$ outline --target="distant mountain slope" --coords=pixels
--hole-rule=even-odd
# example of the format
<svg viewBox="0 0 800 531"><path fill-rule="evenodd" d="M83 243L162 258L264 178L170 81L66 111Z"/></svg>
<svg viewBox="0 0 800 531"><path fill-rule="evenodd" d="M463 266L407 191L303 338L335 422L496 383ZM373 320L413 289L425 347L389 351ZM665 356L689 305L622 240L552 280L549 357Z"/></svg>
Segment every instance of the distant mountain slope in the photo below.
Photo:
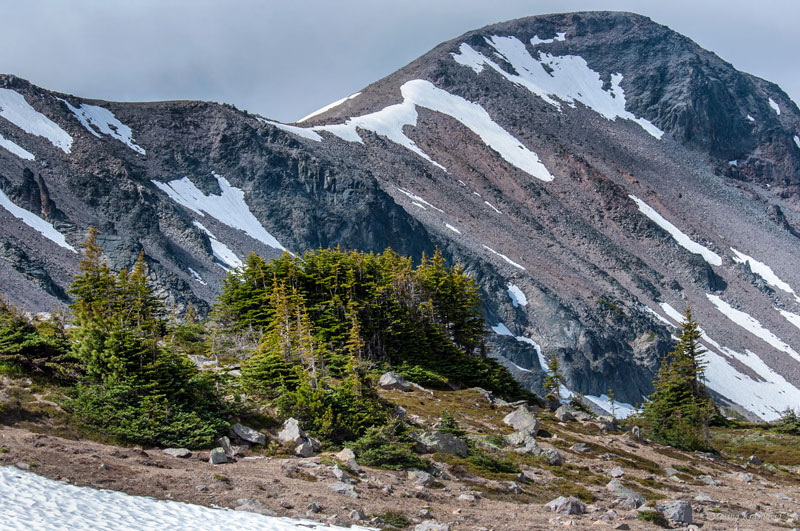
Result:
<svg viewBox="0 0 800 531"><path fill-rule="evenodd" d="M538 390L547 356L557 355L565 370L567 387L606 407L609 388L620 402L635 404L651 391L651 379L670 343L681 311L688 303L706 332L709 386L731 405L767 419L800 402L800 275L795 266L800 256L798 197L800 174L800 110L777 86L743 73L681 35L636 14L596 12L533 17L482 28L445 43L390 76L296 124L280 124L222 105L194 102L127 104L90 101L49 92L12 76L0 76L0 220L0 280L4 294L36 311L64 302L64 290L78 262L77 248L90 225L100 229L104 250L115 267L127 267L144 248L155 281L178 307L188 301L202 308L213 302L225 271L253 250L266 256L332 245L376 251L388 246L416 257L439 246L451 260L460 260L483 287L495 350L516 376Z"/></svg>

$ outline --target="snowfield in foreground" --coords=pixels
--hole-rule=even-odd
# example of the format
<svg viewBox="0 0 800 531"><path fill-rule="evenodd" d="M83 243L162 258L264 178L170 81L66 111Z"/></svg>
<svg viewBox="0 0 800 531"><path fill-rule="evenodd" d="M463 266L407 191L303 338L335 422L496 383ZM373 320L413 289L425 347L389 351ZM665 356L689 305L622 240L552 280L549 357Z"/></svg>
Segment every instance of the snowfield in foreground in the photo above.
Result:
<svg viewBox="0 0 800 531"><path fill-rule="evenodd" d="M115 530L119 529L136 530L166 529L227 530L254 529L276 531L303 529L369 529L364 527L343 528L305 520L266 516L250 512L215 509L180 502L156 500L152 498L132 496L120 492L75 486L52 480L10 466L0 467L0 490L4 498L0 525L3 529L26 530L34 529L41 530Z"/></svg>

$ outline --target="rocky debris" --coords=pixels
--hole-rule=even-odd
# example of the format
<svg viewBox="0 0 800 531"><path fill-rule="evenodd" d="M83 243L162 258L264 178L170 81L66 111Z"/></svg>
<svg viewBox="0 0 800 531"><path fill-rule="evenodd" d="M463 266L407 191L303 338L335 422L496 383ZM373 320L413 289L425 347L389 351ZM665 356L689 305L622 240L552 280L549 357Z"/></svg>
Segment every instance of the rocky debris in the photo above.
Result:
<svg viewBox="0 0 800 531"><path fill-rule="evenodd" d="M466 457L469 452L469 448L465 441L450 434L436 431L427 431L412 435L418 444L419 449L425 453L434 453L439 452L457 456Z"/></svg>
<svg viewBox="0 0 800 531"><path fill-rule="evenodd" d="M293 445L295 454L304 457L310 457L320 449L321 445L317 439L308 436L300 426L299 421L293 418L288 418L283 424L282 428L276 436L278 441L285 445Z"/></svg>
<svg viewBox="0 0 800 531"><path fill-rule="evenodd" d="M185 448L167 448L163 450L164 453L173 457L182 458L186 458L191 457L192 453L191 451Z"/></svg>
<svg viewBox="0 0 800 531"><path fill-rule="evenodd" d="M665 474L667 477L671 477L674 476L679 473L679 471L671 467L667 467L666 469L665 467Z"/></svg>
<svg viewBox="0 0 800 531"><path fill-rule="evenodd" d="M689 502L681 500L675 500L673 501L661 502L656 505L658 511L662 513L667 518L673 521L685 524L692 524L692 508Z"/></svg>
<svg viewBox="0 0 800 531"><path fill-rule="evenodd" d="M355 460L356 456L352 449L344 448L334 456L337 460L343 463L347 463L350 461Z"/></svg>
<svg viewBox="0 0 800 531"><path fill-rule="evenodd" d="M513 446L518 446L527 447L532 446L536 444L536 440L534 436L529 432L518 431L513 433L506 436L505 439L507 443Z"/></svg>
<svg viewBox="0 0 800 531"><path fill-rule="evenodd" d="M621 531L625 531L630 530L630 526L623 522L615 525L612 529Z"/></svg>
<svg viewBox="0 0 800 531"><path fill-rule="evenodd" d="M641 432L641 428L638 426L633 426L630 433L632 438L636 441L638 442L642 442L643 438Z"/></svg>
<svg viewBox="0 0 800 531"><path fill-rule="evenodd" d="M403 377L396 373L392 372L386 372L379 378L378 385L381 389L390 390L399 390L405 392L410 391L410 385Z"/></svg>
<svg viewBox="0 0 800 531"><path fill-rule="evenodd" d="M720 486L723 484L722 483L707 475L700 475L697 479L707 485L712 486Z"/></svg>
<svg viewBox="0 0 800 531"><path fill-rule="evenodd" d="M356 521L362 521L367 519L367 517L363 510L359 509L354 509L348 515L351 520Z"/></svg>
<svg viewBox="0 0 800 531"><path fill-rule="evenodd" d="M535 436L539 429L539 421L525 406L521 406L503 418L503 423L510 426L520 432L526 432Z"/></svg>
<svg viewBox="0 0 800 531"><path fill-rule="evenodd" d="M335 492L352 498L359 498L358 492L354 486L354 485L340 481L335 482L330 484L329 488Z"/></svg>
<svg viewBox="0 0 800 531"><path fill-rule="evenodd" d="M218 447L211 450L209 459L209 463L214 465L227 463L228 459L223 448Z"/></svg>
<svg viewBox="0 0 800 531"><path fill-rule="evenodd" d="M619 478L623 476L624 476L625 472L623 468L618 466L609 471L607 474L610 477L615 478Z"/></svg>
<svg viewBox="0 0 800 531"><path fill-rule="evenodd" d="M625 486L617 479L612 479L606 486L606 490L617 497L618 503L623 506L633 508L638 508L645 504L644 497L640 494Z"/></svg>
<svg viewBox="0 0 800 531"><path fill-rule="evenodd" d="M217 446L222 448L228 458L235 458L236 452L231 444L229 437L223 436L218 438L216 442Z"/></svg>
<svg viewBox="0 0 800 531"><path fill-rule="evenodd" d="M295 454L299 456L307 458L313 456L315 452L313 444L309 440L305 440L300 444L296 446L295 450Z"/></svg>
<svg viewBox="0 0 800 531"><path fill-rule="evenodd" d="M233 509L237 511L243 511L256 513L268 516L277 516L277 513L264 507L259 501L251 498L242 498L237 500L238 505Z"/></svg>
<svg viewBox="0 0 800 531"><path fill-rule="evenodd" d="M508 481L503 484L508 488L508 490L511 492L515 494L519 494L523 493L523 489L514 481Z"/></svg>
<svg viewBox="0 0 800 531"><path fill-rule="evenodd" d="M733 472L725 476L733 480L748 483L752 482L755 476L751 473L739 472Z"/></svg>
<svg viewBox="0 0 800 531"><path fill-rule="evenodd" d="M591 449L589 445L588 444L581 442L577 442L579 443L576 443L571 446L571 450L572 450L579 453L586 453L590 451Z"/></svg>
<svg viewBox="0 0 800 531"><path fill-rule="evenodd" d="M459 500L464 501L471 502L475 502L477 497L473 494L460 494L458 498Z"/></svg>
<svg viewBox="0 0 800 531"><path fill-rule="evenodd" d="M416 531L450 531L451 527L447 524L436 523L430 522L424 522L420 524L417 524L414 529Z"/></svg>
<svg viewBox="0 0 800 531"><path fill-rule="evenodd" d="M747 462L749 465L757 466L761 466L763 464L762 460L758 457L754 455L752 455L748 457Z"/></svg>
<svg viewBox="0 0 800 531"><path fill-rule="evenodd" d="M408 470L408 479L412 481L417 485L420 485L426 487L430 486L435 480L433 476L426 472L418 470Z"/></svg>
<svg viewBox="0 0 800 531"><path fill-rule="evenodd" d="M563 463L563 458L556 448L543 448L539 446L534 441L533 445L515 450L521 453L525 453L546 459L551 466L561 466Z"/></svg>
<svg viewBox="0 0 800 531"><path fill-rule="evenodd" d="M580 515L586 513L586 508L585 504L575 497L565 497L561 496L547 503L546 506L553 512L566 515Z"/></svg>
<svg viewBox="0 0 800 531"><path fill-rule="evenodd" d="M695 496L694 501L701 503L715 504L718 502L708 494L703 492L700 492Z"/></svg>
<svg viewBox="0 0 800 531"><path fill-rule="evenodd" d="M309 513L316 514L322 512L322 508L318 503L314 502L311 502L306 508Z"/></svg>
<svg viewBox="0 0 800 531"><path fill-rule="evenodd" d="M264 445L266 442L266 436L258 431L238 423L231 425L231 435L237 437L244 441L257 445Z"/></svg>
<svg viewBox="0 0 800 531"><path fill-rule="evenodd" d="M554 415L559 421L564 422L572 421L576 420L574 413L574 408L568 405L564 404L557 408Z"/></svg>
<svg viewBox="0 0 800 531"><path fill-rule="evenodd" d="M335 478L339 481L346 483L353 483L355 482L351 476L341 469L337 464L332 467L332 472Z"/></svg>

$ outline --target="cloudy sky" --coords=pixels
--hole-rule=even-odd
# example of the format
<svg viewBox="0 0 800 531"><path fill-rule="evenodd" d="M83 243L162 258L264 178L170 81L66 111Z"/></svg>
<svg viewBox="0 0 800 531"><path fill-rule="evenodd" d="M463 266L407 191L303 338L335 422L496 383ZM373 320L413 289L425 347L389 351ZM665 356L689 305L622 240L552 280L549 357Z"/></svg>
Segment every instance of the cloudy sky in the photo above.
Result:
<svg viewBox="0 0 800 531"><path fill-rule="evenodd" d="M800 102L800 31L800 3L796 0L593 0L431 0L427 2L375 0L214 0L70 0L0 0L0 73L12 73L50 89L91 98L126 101L196 99L223 102L282 121L295 120L402 67L437 44L484 25L529 15L580 10L623 10L639 12L686 35L742 70L778 83L796 102Z"/></svg>

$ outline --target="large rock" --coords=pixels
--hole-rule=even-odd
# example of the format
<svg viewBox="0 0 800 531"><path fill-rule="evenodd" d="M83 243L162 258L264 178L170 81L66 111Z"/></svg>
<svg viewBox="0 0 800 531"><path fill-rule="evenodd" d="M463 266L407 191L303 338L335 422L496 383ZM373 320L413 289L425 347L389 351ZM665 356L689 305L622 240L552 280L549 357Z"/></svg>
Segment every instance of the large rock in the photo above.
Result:
<svg viewBox="0 0 800 531"><path fill-rule="evenodd" d="M233 458L236 453L231 444L230 440L227 436L223 436L218 438L216 442L217 446L223 448L225 453L229 458Z"/></svg>
<svg viewBox="0 0 800 531"><path fill-rule="evenodd" d="M223 448L219 447L211 450L210 454L209 463L216 465L217 464L222 464L228 461L227 457Z"/></svg>
<svg viewBox="0 0 800 531"><path fill-rule="evenodd" d="M353 485L345 482L337 481L329 485L329 488L335 492L352 498L359 498L358 492Z"/></svg>
<svg viewBox="0 0 800 531"><path fill-rule="evenodd" d="M539 446L534 442L533 443L522 448L515 450L519 453L525 453L543 458L552 466L561 466L563 463L563 458L556 448L543 448Z"/></svg>
<svg viewBox="0 0 800 531"><path fill-rule="evenodd" d="M466 457L469 451L468 445L462 440L450 434L436 431L429 431L416 434L414 436L422 450L427 453L434 453L439 452L457 456Z"/></svg>
<svg viewBox="0 0 800 531"><path fill-rule="evenodd" d="M237 511L242 511L251 512L268 516L277 516L276 512L266 508L257 500L250 498L243 498L237 500L238 505L233 509Z"/></svg>
<svg viewBox="0 0 800 531"><path fill-rule="evenodd" d="M504 417L503 422L518 431L526 432L535 436L539 429L539 421L534 415L523 406L521 406Z"/></svg>
<svg viewBox="0 0 800 531"><path fill-rule="evenodd" d="M634 509L642 506L645 502L644 497L640 494L625 486L618 479L612 479L606 486L606 490L616 496L620 502L621 505Z"/></svg>
<svg viewBox="0 0 800 531"><path fill-rule="evenodd" d="M168 448L163 450L164 453L171 456L181 458L186 458L191 457L192 453L191 451L185 448Z"/></svg>
<svg viewBox="0 0 800 531"><path fill-rule="evenodd" d="M528 432L522 432L518 431L506 436L506 441L509 445L520 447L530 447L535 445L536 441L535 436Z"/></svg>
<svg viewBox="0 0 800 531"><path fill-rule="evenodd" d="M401 376L393 372L386 372L379 378L378 384L380 388L388 390L400 390L404 392L410 391L410 384Z"/></svg>
<svg viewBox="0 0 800 531"><path fill-rule="evenodd" d="M553 500L546 504L546 507L550 508L551 511L561 514L568 515L578 515L586 513L586 508L585 504L575 497L565 497L561 496Z"/></svg>
<svg viewBox="0 0 800 531"><path fill-rule="evenodd" d="M231 433L237 437L247 442L258 445L264 445L266 442L266 436L258 431L238 423L231 425Z"/></svg>
<svg viewBox="0 0 800 531"><path fill-rule="evenodd" d="M430 474L426 472L418 470L408 470L408 478L416 484L426 487L430 485L435 481L434 477Z"/></svg>
<svg viewBox="0 0 800 531"><path fill-rule="evenodd" d="M309 440L305 440L295 447L295 454L299 456L308 458L313 456L315 452L313 444Z"/></svg>
<svg viewBox="0 0 800 531"><path fill-rule="evenodd" d="M283 423L282 430L277 433L277 440L283 444L301 445L306 439L306 435L304 431L299 425L299 421L293 418L289 418Z"/></svg>
<svg viewBox="0 0 800 531"><path fill-rule="evenodd" d="M336 454L335 453L335 458L341 462L346 463L352 460L355 460L356 456L352 450L348 448L345 448Z"/></svg>
<svg viewBox="0 0 800 531"><path fill-rule="evenodd" d="M673 521L688 524L692 524L692 508L689 502L681 500L673 500L675 501L670 501L658 503L656 507L665 517Z"/></svg>
<svg viewBox="0 0 800 531"><path fill-rule="evenodd" d="M573 409L571 406L564 404L557 408L554 415L559 421L563 422L572 421L576 420Z"/></svg>

